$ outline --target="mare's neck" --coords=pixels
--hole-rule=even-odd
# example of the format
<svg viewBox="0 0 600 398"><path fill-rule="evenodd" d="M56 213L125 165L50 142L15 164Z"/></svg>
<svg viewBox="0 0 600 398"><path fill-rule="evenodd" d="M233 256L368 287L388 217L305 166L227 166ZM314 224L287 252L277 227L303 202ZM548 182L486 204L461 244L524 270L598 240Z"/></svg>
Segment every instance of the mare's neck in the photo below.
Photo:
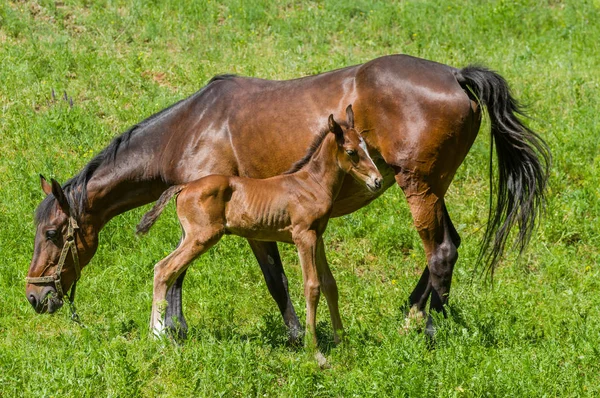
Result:
<svg viewBox="0 0 600 398"><path fill-rule="evenodd" d="M329 198L333 202L337 196L341 188L345 173L340 167L337 160L337 145L334 134L328 133L319 147L308 162L298 173L303 173L308 175L311 179Z"/></svg>
<svg viewBox="0 0 600 398"><path fill-rule="evenodd" d="M87 207L86 212L94 219L94 223L99 230L112 218L124 212L156 200L168 185L163 179L161 173L161 166L162 152L164 148L164 133L171 129L162 119L155 123L137 127L133 130L114 140L103 152L99 157L101 161L87 182Z"/></svg>
<svg viewBox="0 0 600 398"><path fill-rule="evenodd" d="M124 212L151 202L157 199L160 195L170 184L165 180L164 171L168 166L168 158L164 156L164 152L169 151L168 146L171 138L182 133L176 129L181 128L181 118L188 110L189 101L185 99L153 115L122 135L113 140L111 144L87 167L95 163L99 165L91 172L91 176L87 182L87 211L95 220L94 224L101 228L112 218Z"/></svg>
<svg viewBox="0 0 600 398"><path fill-rule="evenodd" d="M93 177L88 184L88 211L98 222L101 228L112 218L127 211L151 202L157 199L167 186L155 175L146 172L146 166L143 162L135 165L127 164L128 168L122 171L118 170L107 170ZM152 158L147 160L151 162Z"/></svg>

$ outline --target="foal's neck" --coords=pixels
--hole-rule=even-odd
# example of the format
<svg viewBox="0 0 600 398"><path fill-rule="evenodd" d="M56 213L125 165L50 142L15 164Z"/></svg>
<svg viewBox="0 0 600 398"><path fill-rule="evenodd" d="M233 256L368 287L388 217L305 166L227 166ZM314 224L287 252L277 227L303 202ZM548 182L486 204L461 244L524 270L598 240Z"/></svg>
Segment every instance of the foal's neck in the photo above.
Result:
<svg viewBox="0 0 600 398"><path fill-rule="evenodd" d="M305 166L301 168L298 172L308 174L315 183L329 196L332 201L337 197L343 181L345 173L340 167L337 160L337 145L334 133L328 133L325 137L320 145Z"/></svg>

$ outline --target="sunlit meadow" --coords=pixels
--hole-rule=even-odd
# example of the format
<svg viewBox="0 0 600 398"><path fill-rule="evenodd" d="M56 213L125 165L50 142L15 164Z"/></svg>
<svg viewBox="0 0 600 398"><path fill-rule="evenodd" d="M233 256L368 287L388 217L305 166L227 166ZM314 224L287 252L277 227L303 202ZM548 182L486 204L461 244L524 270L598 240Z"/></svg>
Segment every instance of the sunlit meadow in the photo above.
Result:
<svg viewBox="0 0 600 398"><path fill-rule="evenodd" d="M393 1L153 1L40 0L0 2L0 397L101 396L431 396L596 396L600 395L600 99L600 1L521 0ZM528 106L529 124L550 144L554 157L546 209L527 252L519 259L510 251L497 271L492 285L474 265L488 210L489 127L486 123L446 196L449 211L463 240L455 272L448 320L438 319L439 330L433 348L416 328L405 328L402 306L425 265L424 252L401 191L396 186L365 209L332 221L326 235L329 260L340 289L340 307L349 340L335 348L325 301L320 302L318 331L331 367L322 371L308 350L289 348L281 317L245 240L230 236L192 265L185 281L183 301L191 334L183 346L152 339L148 331L154 264L177 245L180 231L172 205L147 237L137 238L133 229L147 206L115 218L103 230L97 255L85 269L78 287L77 306L85 328L70 321L68 307L53 315L36 315L24 296L24 279L33 251L34 210L42 198L38 173L66 182L116 136L135 123L202 88L214 74L229 73L275 79L294 78L359 63L391 53L405 53L460 67L473 63L484 64L506 77L516 97ZM301 275L294 246L280 245L295 308L304 320Z"/></svg>

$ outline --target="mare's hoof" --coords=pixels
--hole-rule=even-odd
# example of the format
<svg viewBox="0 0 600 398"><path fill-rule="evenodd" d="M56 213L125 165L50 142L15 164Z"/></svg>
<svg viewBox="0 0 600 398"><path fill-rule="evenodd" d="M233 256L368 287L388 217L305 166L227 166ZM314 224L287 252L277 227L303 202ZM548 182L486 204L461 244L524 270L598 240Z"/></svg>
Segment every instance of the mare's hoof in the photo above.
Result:
<svg viewBox="0 0 600 398"><path fill-rule="evenodd" d="M187 338L187 329L185 329L178 327L167 327L167 332L170 337L178 342L182 342L186 340Z"/></svg>
<svg viewBox="0 0 600 398"><path fill-rule="evenodd" d="M433 322L433 318L430 316L428 316L427 322L425 327L424 332L428 337L432 339L435 337L437 330L434 325Z"/></svg>
<svg viewBox="0 0 600 398"><path fill-rule="evenodd" d="M298 347L303 345L304 335L305 335L304 330L303 328L299 328L293 327L288 329L288 343L289 345L294 347Z"/></svg>
<svg viewBox="0 0 600 398"><path fill-rule="evenodd" d="M164 320L166 326L165 330L169 337L170 337L177 342L180 343L187 339L187 335L188 329L185 320L181 321L179 318L173 317L166 317L165 322Z"/></svg>
<svg viewBox="0 0 600 398"><path fill-rule="evenodd" d="M427 339L427 343L428 349L433 350L435 349L436 342L435 340L435 336L437 332L437 330L435 326L434 325L432 316L428 316L427 322L426 326L424 330L424 333Z"/></svg>
<svg viewBox="0 0 600 398"><path fill-rule="evenodd" d="M415 305L409 311L405 312L404 324L400 330L400 333L403 334L409 333L410 331L415 330L418 332L422 331L425 323L425 314L423 311L419 311Z"/></svg>

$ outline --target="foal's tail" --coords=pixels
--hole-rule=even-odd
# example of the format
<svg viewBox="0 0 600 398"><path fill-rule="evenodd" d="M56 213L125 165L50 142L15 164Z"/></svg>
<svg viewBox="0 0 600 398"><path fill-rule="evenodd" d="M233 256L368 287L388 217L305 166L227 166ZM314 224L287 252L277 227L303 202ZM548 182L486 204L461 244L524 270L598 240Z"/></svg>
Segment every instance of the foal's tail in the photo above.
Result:
<svg viewBox="0 0 600 398"><path fill-rule="evenodd" d="M498 73L479 66L469 66L456 72L457 80L471 98L486 106L490 118L492 138L490 152L492 152L495 143L498 160L498 179L495 189L493 182L492 156L490 156L490 207L487 226L478 258L478 264L484 261L492 272L503 254L510 230L517 223L519 230L515 244L521 254L529 241L536 223L536 218L543 207L545 190L547 183L551 161L550 149L541 137L522 123L518 116L526 116L517 100L512 97L507 82ZM493 190L496 189L496 204L492 205Z"/></svg>
<svg viewBox="0 0 600 398"><path fill-rule="evenodd" d="M162 212L172 197L176 195L184 189L185 185L177 185L169 188L162 194L156 203L153 208L144 215L139 223L136 228L136 234L146 234L155 222Z"/></svg>

